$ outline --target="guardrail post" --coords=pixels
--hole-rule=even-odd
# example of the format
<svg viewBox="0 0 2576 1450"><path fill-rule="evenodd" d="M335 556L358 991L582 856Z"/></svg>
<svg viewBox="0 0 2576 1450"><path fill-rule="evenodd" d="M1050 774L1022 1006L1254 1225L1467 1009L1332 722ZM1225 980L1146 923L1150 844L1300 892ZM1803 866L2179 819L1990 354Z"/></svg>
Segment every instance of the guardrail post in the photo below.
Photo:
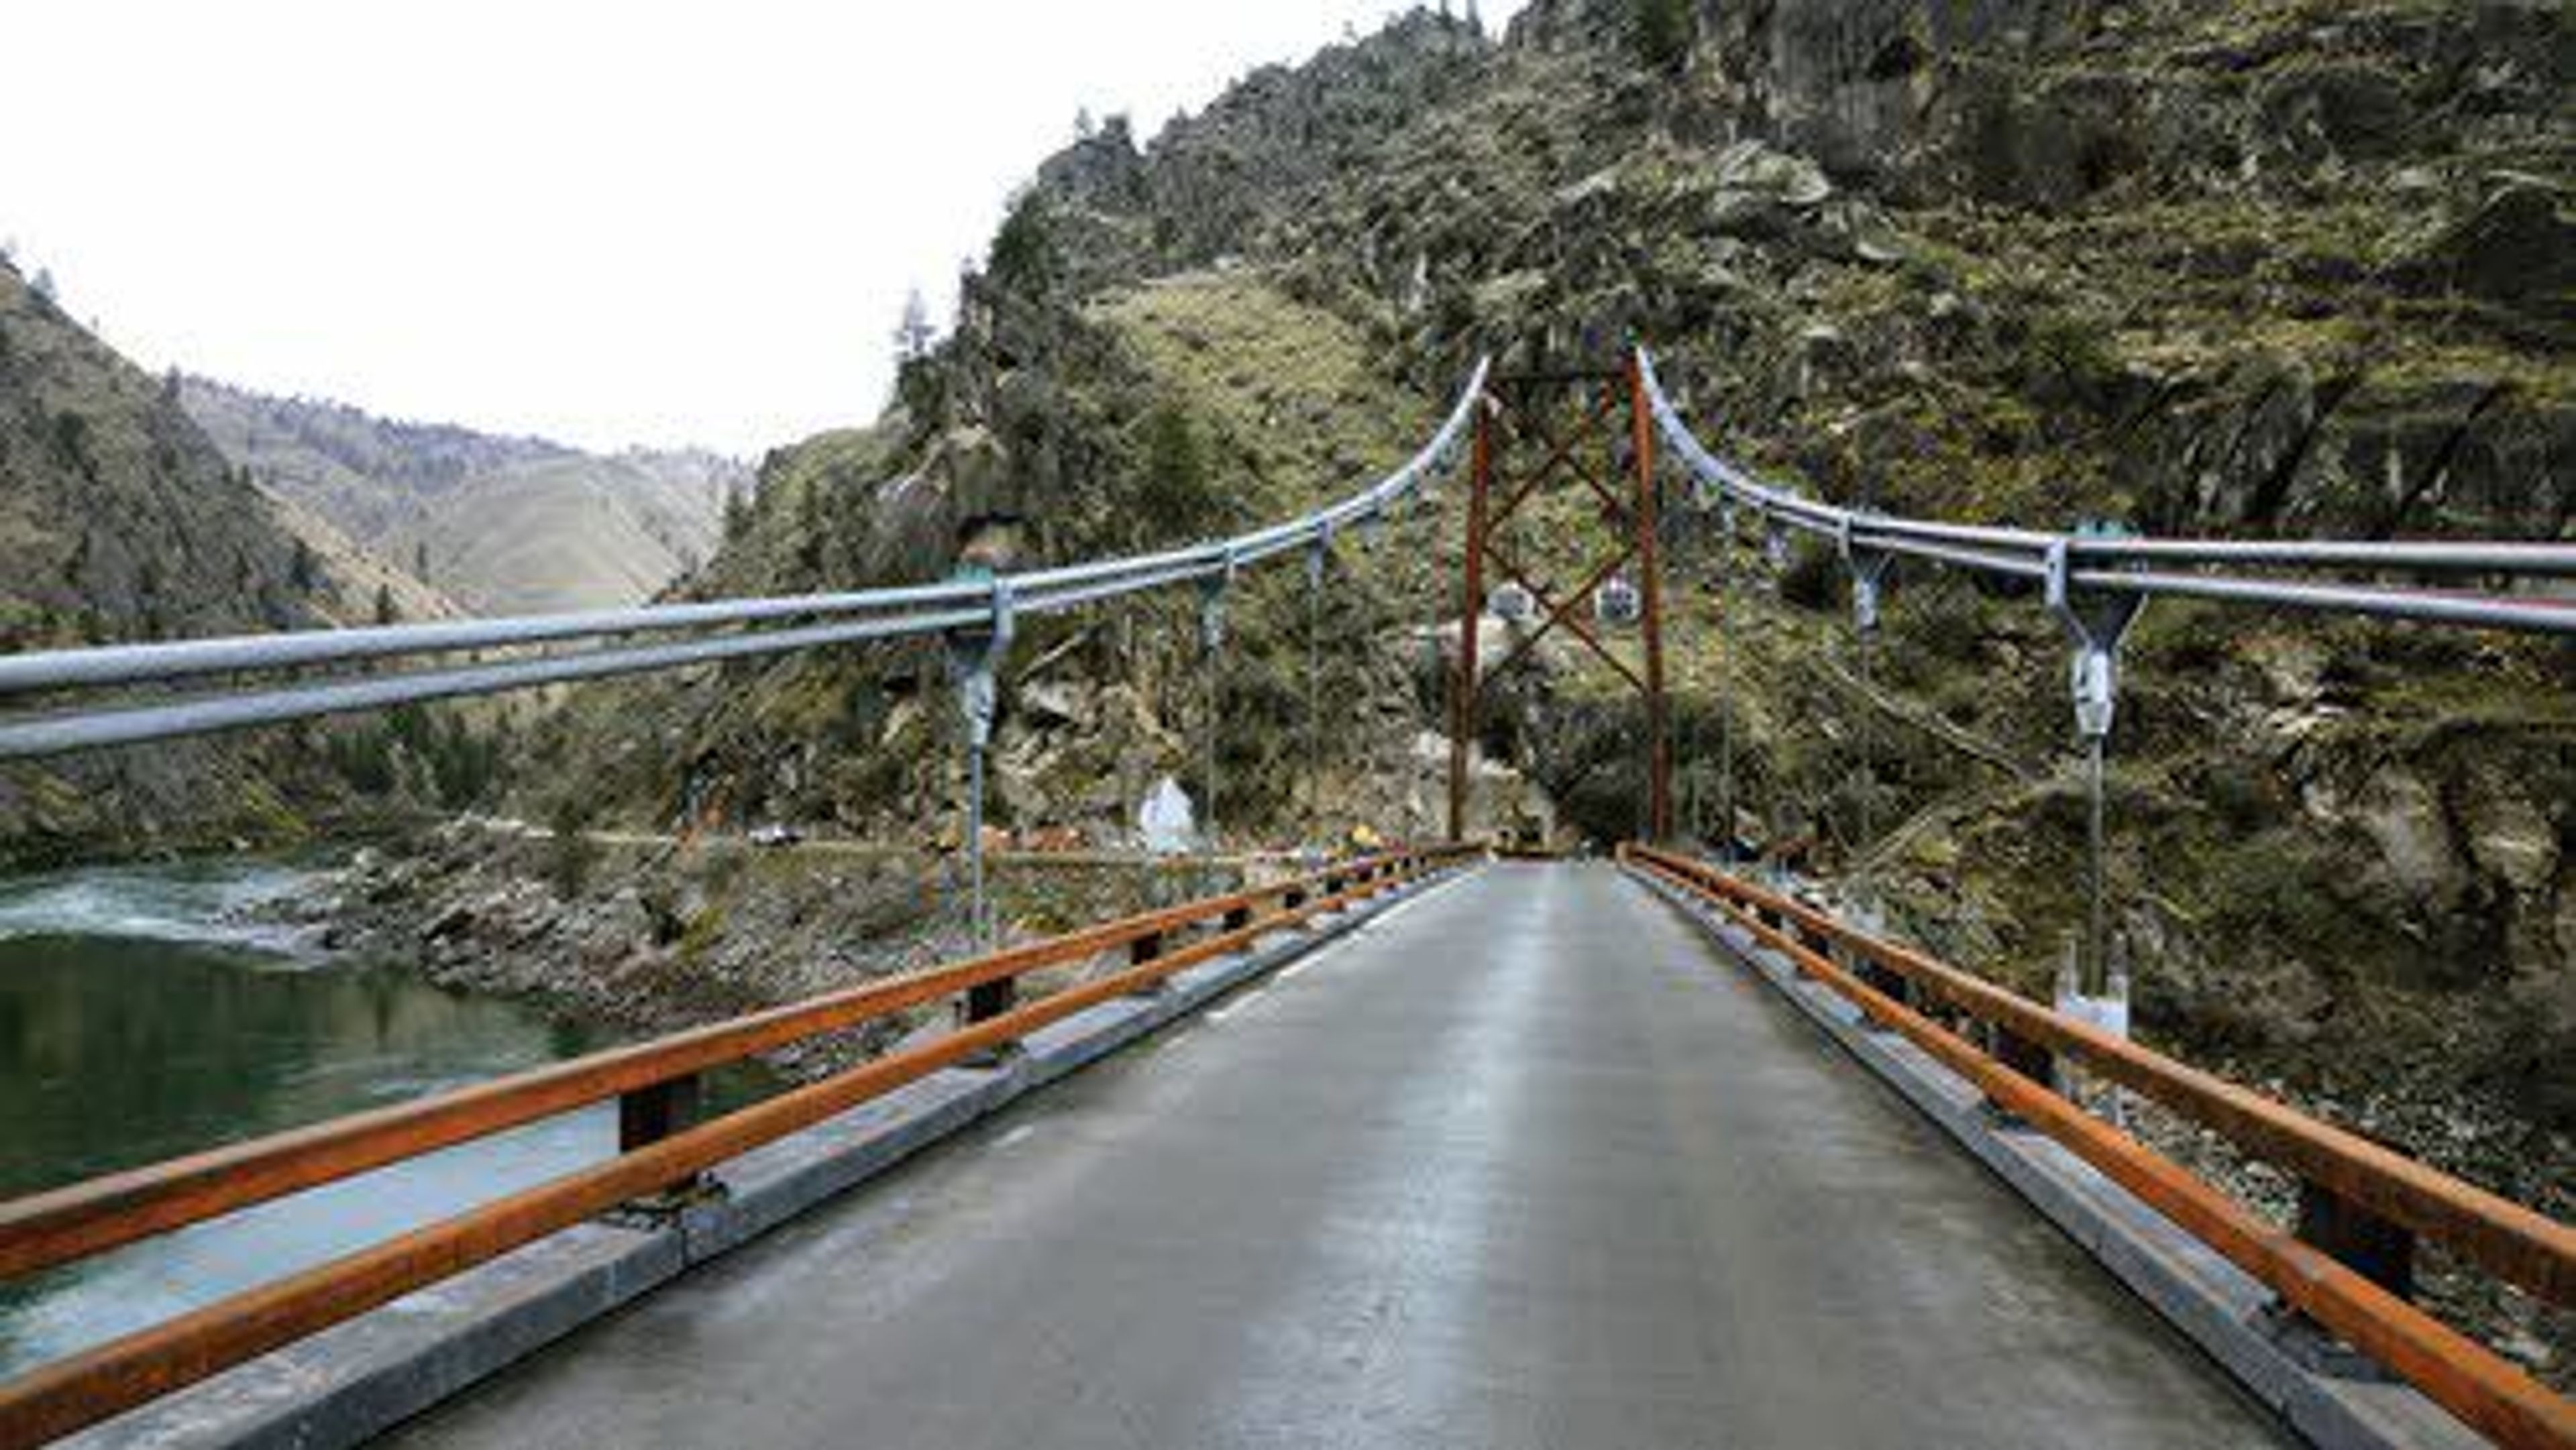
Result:
<svg viewBox="0 0 2576 1450"><path fill-rule="evenodd" d="M694 1126L703 1115L703 1081L697 1074L687 1074L632 1089L618 1096L618 1153L623 1154L642 1149ZM668 1197L687 1193L708 1179L705 1174L688 1174L662 1187L657 1196Z"/></svg>
<svg viewBox="0 0 2576 1450"><path fill-rule="evenodd" d="M1012 976L970 987L965 993L962 1018L967 1026L997 1018L1014 1009L1018 1003L1017 979Z"/></svg>
<svg viewBox="0 0 2576 1450"><path fill-rule="evenodd" d="M1159 958L1163 953L1166 939L1163 932L1157 931L1135 938L1129 943L1128 956L1130 967L1140 966ZM1141 997L1152 997L1167 991L1170 986L1169 977L1158 977L1134 987L1130 995Z"/></svg>
<svg viewBox="0 0 2576 1450"><path fill-rule="evenodd" d="M1912 1008L1911 980L1902 973L1881 963L1875 958L1864 952L1860 953L1855 973L1863 983L1903 1007Z"/></svg>
<svg viewBox="0 0 2576 1450"><path fill-rule="evenodd" d="M2347 1267L2398 1297L2412 1300L2415 1289L2414 1263L2415 1233L2310 1180L2300 1180L2296 1236L2302 1241L2317 1247Z"/></svg>
<svg viewBox="0 0 2576 1450"><path fill-rule="evenodd" d="M2054 1057L2046 1045L2019 1035L2000 1023L1991 1024L1992 1056L2004 1066L2054 1091Z"/></svg>

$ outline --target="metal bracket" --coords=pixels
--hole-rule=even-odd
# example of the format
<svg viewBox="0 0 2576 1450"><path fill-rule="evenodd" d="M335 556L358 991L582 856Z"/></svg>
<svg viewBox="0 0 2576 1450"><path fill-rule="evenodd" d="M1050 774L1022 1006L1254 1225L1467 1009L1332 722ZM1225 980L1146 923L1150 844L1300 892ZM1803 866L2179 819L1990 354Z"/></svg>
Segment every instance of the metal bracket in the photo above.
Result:
<svg viewBox="0 0 2576 1450"><path fill-rule="evenodd" d="M1845 515L1837 520L1837 542L1842 559L1852 578L1852 597L1855 629L1864 634L1874 633L1880 624L1883 584L1893 556L1868 543L1856 543L1853 534L1853 516Z"/></svg>
<svg viewBox="0 0 2576 1450"><path fill-rule="evenodd" d="M1317 536L1310 547L1306 562L1307 582L1310 590L1320 590L1328 565L1329 556L1335 542L1335 526L1331 520L1327 520L1320 524Z"/></svg>
<svg viewBox="0 0 2576 1450"><path fill-rule="evenodd" d="M2119 648L2143 607L2144 595L2079 592L2071 583L2069 540L2061 538L2050 543L2045 557L2045 599L2047 608L2065 629L2076 650L2070 668L2070 685L2079 733L2088 741L2098 741L2108 736L2116 713Z"/></svg>
<svg viewBox="0 0 2576 1450"><path fill-rule="evenodd" d="M980 749L989 744L998 706L997 672L1000 661L1008 651L1015 628L1015 593L1008 578L990 577L990 623L980 627L970 626L949 631L945 640L951 677L959 691L959 704L968 729L970 747Z"/></svg>
<svg viewBox="0 0 2576 1450"><path fill-rule="evenodd" d="M1223 646L1227 634L1226 597L1238 571L1238 556L1230 544L1223 552L1223 567L1220 573L1202 577L1200 581L1199 620L1201 645L1206 652L1213 654Z"/></svg>

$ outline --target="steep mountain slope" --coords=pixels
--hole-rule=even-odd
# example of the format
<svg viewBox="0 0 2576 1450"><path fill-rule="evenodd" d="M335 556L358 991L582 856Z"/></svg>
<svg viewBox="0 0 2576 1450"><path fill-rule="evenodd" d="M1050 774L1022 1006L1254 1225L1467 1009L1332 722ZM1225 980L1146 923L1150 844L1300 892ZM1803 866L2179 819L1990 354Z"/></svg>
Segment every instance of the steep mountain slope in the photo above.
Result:
<svg viewBox="0 0 2576 1450"><path fill-rule="evenodd" d="M446 594L381 555L354 542L334 524L291 499L262 490L276 520L316 563L330 599L323 611L336 621L374 623L379 617L408 621L462 618L470 612Z"/></svg>
<svg viewBox="0 0 2576 1450"><path fill-rule="evenodd" d="M116 356L0 263L0 649L315 626L333 622L370 593L340 578L315 551L300 548L261 494L219 454L180 407L169 386ZM0 770L0 864L240 837L272 839L299 831L303 812L335 804L343 792L286 741L189 743Z"/></svg>
<svg viewBox="0 0 2576 1450"><path fill-rule="evenodd" d="M294 579L295 550L256 490L212 448L165 386L119 358L0 264L0 494L0 596L8 613L1 638L10 648L75 639L156 637L186 630L291 627L322 622L306 581Z"/></svg>
<svg viewBox="0 0 2576 1450"><path fill-rule="evenodd" d="M910 378L920 411L894 410L872 430L827 435L773 454L743 525L684 591L689 597L844 588L944 573L960 523L996 513L1023 519L1030 559L1075 559L1239 530L1335 496L1398 462L1430 432L1436 399L1389 392L1362 332L1248 272L1209 270L1082 302L1033 303L977 282L943 362ZM953 835L955 713L937 650L915 646L842 651L585 691L548 729L582 809L605 809L636 825L798 818L892 839ZM1331 775L1329 821L1430 822L1432 754L1414 758L1417 694L1408 631L1435 608L1434 522L1417 515L1343 544L1316 622L1330 632L1316 685L1332 714L1322 741L1305 736L1307 598L1296 566L1250 575L1234 597L1222 706L1231 721L1221 757L1220 816L1264 832L1312 826L1306 766L1314 749ZM1144 787L1163 773L1197 781L1205 680L1192 599L1176 595L1020 626L1027 666L1015 675L1005 708L991 816L1001 826L1073 827L1104 842L1122 832Z"/></svg>
<svg viewBox="0 0 2576 1450"><path fill-rule="evenodd" d="M1480 350L1519 368L1611 363L1630 337L1652 341L1684 411L1724 449L1827 498L1958 519L2236 534L2576 537L2576 364L2569 361L2576 151L2562 104L2576 18L2532 0L1975 0L1538 0L1499 43L1428 13L1241 86L1145 145L1112 123L1040 165L938 354L910 368L880 425L777 454L760 507L692 588L719 592L934 576L962 523L998 509L1031 518L1037 559L1202 536L1360 479L1400 457L1406 429L1336 448L1351 418L1419 420ZM2576 1085L2576 651L2531 641L2157 604L2133 641L2112 770L2113 900L2148 1035L2338 1099L2340 1115L2565 1212ZM1815 844L1812 864L1942 953L2043 992L2083 911L2083 823L2059 634L2034 599L1926 570L1900 573L1865 687L1833 558L1804 549L1783 560L1671 508L1681 786L1696 834ZM885 651L738 671L713 692L606 696L559 747L597 802L636 818L787 813L929 832L953 796L948 706L934 654ZM1238 615L1219 791L1231 829L1272 839L1362 819L1405 830L1423 777L1386 798L1354 783L1441 747L1434 593L1454 559L1455 515L1403 523L1387 560L1361 565L1336 622L1323 819L1301 797L1302 606L1293 580L1257 586ZM1006 700L998 791L1006 817L1107 827L1150 772L1190 781L1198 683L1179 600L1029 631ZM1636 711L1576 658L1544 658L1489 710L1479 742L1592 836L1627 833L1639 790ZM1267 451L1313 457L1294 490L1267 487ZM2428 1102L2489 1126L2454 1137Z"/></svg>
<svg viewBox="0 0 2576 1450"><path fill-rule="evenodd" d="M391 422L339 404L277 398L190 376L182 380L182 400L218 445L264 488L326 520L352 540L475 612L501 615L639 602L706 558L717 541L726 500L751 481L743 465L708 453L637 450L598 456L539 439L496 437L453 426Z"/></svg>
<svg viewBox="0 0 2576 1450"><path fill-rule="evenodd" d="M1647 3L1543 0L1459 82L1453 36L1419 17L1368 43L1417 58L1336 66L1362 93L1322 107L1292 87L1248 87L1140 151L1108 132L1049 162L1027 211L1092 258L1058 269L1093 286L1203 262L1218 246L1278 269L1283 285L1371 328L1427 387L1483 347L1520 366L1609 359L1628 336L1655 341L1685 409L1728 448L1830 497L1961 519L2054 524L2111 516L2150 530L2569 537L2576 403L2568 298L2570 138L2559 104L2572 24L2564 7L2513 3L2168 1L2131 6L1701 3L1657 46ZM2149 1019L2255 1049L2330 1043L2346 1067L2410 1061L2423 1011L2477 1018L2459 1059L2550 1116L2576 1115L2576 901L2570 652L2529 643L2158 606L2144 624L2115 760L2123 934L2143 956ZM2068 778L2059 643L2038 609L1931 573L1901 576L1877 693L1860 693L1831 561L1807 554L1776 575L1739 541L1730 648L1702 591L1683 591L1686 793L1715 800L1714 702L1732 694L1744 835L1820 839L1829 868L1858 867L1919 934L1969 959L2042 983L2079 908L2080 808ZM1571 815L1601 835L1626 830L1637 788L1629 715L1574 672L1538 681L1489 724L1488 746L1554 780ZM1354 110L1391 118L1318 174L1305 150L1315 128ZM1863 740L1876 758L1875 821L1906 827L1874 855L1858 837ZM1222 241L1165 223L1163 208L1214 205L1231 219ZM1363 102L1369 86L1418 87L1440 103Z"/></svg>

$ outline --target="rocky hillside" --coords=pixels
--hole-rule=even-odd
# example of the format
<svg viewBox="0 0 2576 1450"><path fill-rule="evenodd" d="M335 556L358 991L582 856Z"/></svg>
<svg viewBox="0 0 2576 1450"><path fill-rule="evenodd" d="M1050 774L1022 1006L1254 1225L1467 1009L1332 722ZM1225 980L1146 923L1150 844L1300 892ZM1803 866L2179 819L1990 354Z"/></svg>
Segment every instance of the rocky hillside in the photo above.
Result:
<svg viewBox="0 0 2576 1450"><path fill-rule="evenodd" d="M702 593L931 577L966 520L1024 514L1035 559L1200 537L1328 494L1395 462L1478 351L1516 367L1610 363L1631 336L1653 342L1684 410L1723 448L1825 497L1952 518L2060 526L2098 517L2165 532L2570 538L2576 433L2566 7L2523 0L1975 0L1539 0L1499 39L1424 13L1295 70L1264 71L1144 145L1113 122L1040 165L938 354L911 367L881 424L776 454L748 526L688 587ZM2339 1098L2344 1118L2414 1141L2391 1097L2464 1103L2486 1139L2412 1143L2564 1210L2576 1072L2576 653L2524 640L2156 605L2137 634L2112 767L2113 889L2147 1034ZM1694 831L1813 845L1812 865L1944 953L2042 989L2080 916L2082 817L2058 634L2033 601L1927 571L1899 575L1871 679L1852 655L1838 566L1818 552L1780 560L1672 509L1681 749ZM954 754L936 657L889 650L739 669L714 690L666 682L603 693L566 749L606 810L636 818L792 815L881 832L938 830ZM1346 550L1333 594L1322 807L1304 796L1302 597L1292 569L1247 591L1227 678L1221 818L1247 836L1429 824L1440 751L1438 609L1454 522L1408 519L1381 553ZM1178 599L1032 627L1014 662L998 789L1005 818L1111 830L1140 780L1192 766L1199 681ZM1638 789L1632 707L1575 657L1541 655L1485 722L1497 803L1516 783L1590 835L1626 834ZM1532 568L1571 567L1542 541Z"/></svg>
<svg viewBox="0 0 2576 1450"><path fill-rule="evenodd" d="M1827 497L1962 519L2062 525L2097 516L2164 531L2569 537L2576 373L2570 366L2570 136L2559 108L2571 21L2552 4L2183 0L2117 6L1788 3L1767 6L1542 0L1493 48L1420 17L1310 71L1339 77L1331 104L1294 85L1251 84L1140 151L1112 130L1047 164L1034 198L1101 288L1235 254L1365 331L1423 392L1485 348L1518 365L1607 360L1629 336L1655 342L1687 411L1727 448ZM2472 1071L2557 1122L2576 1114L2576 1004L2569 652L2528 643L2158 607L2144 625L2115 766L2123 918L2158 1027L2261 1048L2321 1045L2378 1069L2417 1050L2416 1013L2465 1015ZM1713 816L1715 702L1734 694L1744 835L1820 839L1827 868L1858 875L1920 934L1965 958L2041 982L2075 916L2080 814L2068 780L2057 639L2034 607L1931 574L1899 578L1879 687L1863 694L1840 620L1837 571L1817 557L1774 571L1737 547L1734 647L1720 646L1707 589L1685 594L1686 789ZM1627 829L1637 787L1626 711L1571 668L1530 681L1490 725L1489 747L1558 786L1571 816L1605 837ZM1875 740L1884 839L1858 840L1861 741ZM1716 551L1686 534L1681 568L1705 585ZM1175 209L1226 214L1215 237L1169 222Z"/></svg>
<svg viewBox="0 0 2576 1450"><path fill-rule="evenodd" d="M999 514L1024 520L1027 560L1080 558L1231 532L1315 503L1400 460L1429 432L1437 400L1390 391L1360 330L1246 270L1205 270L1089 297L1055 293L1040 301L979 281L944 357L907 374L909 397L871 430L828 435L773 453L744 526L683 594L802 591L936 577L946 571L961 522ZM897 841L953 833L955 713L938 650L909 645L732 666L718 676L644 680L586 693L557 722L582 798L637 825L792 818ZM1146 786L1163 773L1196 779L1205 684L1192 599L1144 599L1080 617L1026 619L1005 717L992 815L1004 827L1073 827L1099 842L1117 839ZM1333 819L1423 825L1437 814L1427 769L1446 757L1416 753L1418 652L1404 646L1437 599L1433 521L1419 516L1343 546L1318 622L1338 640L1357 629L1373 647L1327 651L1316 683L1339 721L1322 742ZM1307 610L1302 571L1292 567L1248 577L1234 601L1222 707L1231 719L1220 764L1219 815L1256 839L1309 826L1304 712Z"/></svg>
<svg viewBox="0 0 2576 1450"><path fill-rule="evenodd" d="M261 493L218 452L180 406L171 381L150 376L113 353L0 262L0 650L315 626L364 617L374 593L365 580L297 538ZM235 839L272 840L297 835L307 812L335 805L346 792L289 740L249 745L191 743L0 770L0 864Z"/></svg>
<svg viewBox="0 0 2576 1450"><path fill-rule="evenodd" d="M751 482L746 467L707 452L634 450L601 456L535 438L494 437L455 426L387 421L341 404L272 397L189 376L181 384L182 401L220 448L270 493L319 519L470 612L504 615L638 603L708 558L719 538L726 501Z"/></svg>

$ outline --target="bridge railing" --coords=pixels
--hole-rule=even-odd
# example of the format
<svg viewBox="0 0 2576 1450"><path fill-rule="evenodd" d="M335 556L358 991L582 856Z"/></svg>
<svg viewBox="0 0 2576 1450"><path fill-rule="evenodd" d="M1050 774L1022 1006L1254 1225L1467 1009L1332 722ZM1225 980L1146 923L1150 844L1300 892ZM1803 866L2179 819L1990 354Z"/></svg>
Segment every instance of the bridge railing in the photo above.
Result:
<svg viewBox="0 0 2576 1450"><path fill-rule="evenodd" d="M1855 928L1816 908L1677 853L1627 844L1620 857L1630 868L1703 900L1797 968L1974 1084L1994 1104L2042 1131L2352 1346L2386 1366L2476 1429L2510 1446L2576 1444L2576 1408L2493 1351L2440 1321L2330 1250L2272 1224L2222 1191L2052 1089L2049 1059L2061 1055L2205 1128L2361 1213L2443 1246L2497 1277L2561 1307L2576 1299L2576 1229L2287 1106L2025 998L1914 949ZM1996 1050L1989 1052L1930 1013L1958 1013L1989 1028Z"/></svg>
<svg viewBox="0 0 2576 1450"><path fill-rule="evenodd" d="M1431 440L1380 480L1311 512L1243 534L1149 554L1082 562L1000 576L797 596L742 598L517 617L302 631L26 652L0 657L0 696L42 700L40 708L0 717L0 761L218 732L422 702L481 695L884 639L930 636L1007 624L1010 617L1068 611L1124 595L1190 583L1221 590L1239 570L1303 549L1318 549L1427 490L1462 450L1489 368L1480 359ZM217 677L422 663L463 655L467 662L255 687L218 686L173 698L63 705L119 687L180 684ZM489 652L521 652L500 661L481 658ZM577 647L527 655L530 648Z"/></svg>
<svg viewBox="0 0 2576 1450"><path fill-rule="evenodd" d="M2156 539L2092 532L2053 533L2017 527L1946 523L1833 505L1756 478L1745 468L1716 454L1695 436L1661 386L1650 355L1641 347L1635 354L1641 386L1665 446L1721 507L1750 509L1766 527L1804 533L1835 545L1857 572L1874 560L1902 557L2039 584L2057 599L2089 595L2131 601L2163 596L2559 635L2576 634L2576 599L2561 594L2478 591L2304 577L2314 570L2371 575L2464 575L2540 581L2576 580L2576 544L2554 541Z"/></svg>
<svg viewBox="0 0 2576 1450"><path fill-rule="evenodd" d="M16 1278L280 1197L607 1100L620 1102L620 1150L607 1160L46 1365L0 1387L0 1450L17 1450L95 1423L608 1210L686 1186L707 1170L946 1067L999 1051L1044 1026L1119 997L1155 990L1171 975L1477 856L1475 847L1443 846L1369 856L1275 883L1205 898L393 1106L328 1121L0 1204L0 1279ZM952 999L961 1002L961 1025L937 1037L704 1121L693 1120L699 1074L775 1049ZM1015 987L1033 971L1088 965L1107 955L1114 969L1022 1002Z"/></svg>

